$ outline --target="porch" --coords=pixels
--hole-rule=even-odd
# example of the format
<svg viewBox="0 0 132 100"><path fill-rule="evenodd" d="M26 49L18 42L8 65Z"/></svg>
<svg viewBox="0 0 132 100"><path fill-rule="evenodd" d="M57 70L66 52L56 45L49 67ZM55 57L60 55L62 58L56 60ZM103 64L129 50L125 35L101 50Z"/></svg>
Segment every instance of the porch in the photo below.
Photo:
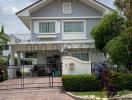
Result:
<svg viewBox="0 0 132 100"><path fill-rule="evenodd" d="M54 79L60 81L62 79L60 78L59 79L56 77L60 77L61 75L69 75L86 74L90 74L92 73L91 62L96 59L94 55L96 51L94 47L94 42L90 40L68 41L63 41L65 40L59 41L35 41L31 40L31 37L25 36L25 38L20 35L19 36L19 37L14 37L13 35L13 38L9 44L10 46L10 58L8 70L8 80L1 85L5 88L32 88L50 86L50 87L55 86L57 85ZM32 60L32 63L28 64L22 62L23 58L25 60ZM15 61L17 57L17 65L16 65ZM59 86L61 86L61 82L60 82L59 82ZM27 54L29 54L34 54L31 56ZM18 38L21 36L22 39Z"/></svg>
<svg viewBox="0 0 132 100"><path fill-rule="evenodd" d="M17 54L18 61L18 65L22 65L21 60L23 58L25 58L25 54L28 53L36 53L36 60L35 64L47 64L47 65L51 62L55 64L56 63L62 63L61 58L63 56L72 56L71 51L78 51L82 52L84 51L88 52L88 60L91 61L91 52L89 52L94 50L94 41L90 40L86 40L72 41L64 41L64 40L59 41L52 39L54 40L48 40L50 39L43 40L37 39L37 37L33 34L15 34L16 35L11 35L11 40L9 44L10 46L10 52L11 52L10 56L10 60L9 65L14 65L15 62L14 61L15 55Z"/></svg>
<svg viewBox="0 0 132 100"><path fill-rule="evenodd" d="M67 40L61 40L61 41L47 38L49 39L47 40L48 39L41 40L37 38L34 36L35 34L16 34L11 36L10 49L11 53L10 57L10 61L9 65L14 65L14 62L15 54L17 54L18 61L18 65L23 65L23 63L21 63L21 59L26 57L25 53L31 53L36 54L36 59L35 57L36 62L31 65L38 65L36 66L44 65L44 64L48 66L50 65L55 67L52 69L57 69L59 73L62 72L62 74L82 74L91 73L91 63L94 62L101 62L105 61L105 57L99 52L95 50L94 42L92 39L86 40L73 40L75 41L70 40L66 41ZM74 64L73 64L76 70L73 72L68 71L71 69L68 67L72 65L69 65L73 63L74 61ZM9 74L10 78L14 76ZM62 64L62 65L58 67L58 64ZM85 67L80 67L82 66L87 66ZM10 66L11 68L14 66ZM49 71L45 72L48 73L48 72ZM68 57L63 57L66 56ZM90 69L87 69L88 68ZM59 69L61 70L58 70ZM86 71L88 72L85 72Z"/></svg>

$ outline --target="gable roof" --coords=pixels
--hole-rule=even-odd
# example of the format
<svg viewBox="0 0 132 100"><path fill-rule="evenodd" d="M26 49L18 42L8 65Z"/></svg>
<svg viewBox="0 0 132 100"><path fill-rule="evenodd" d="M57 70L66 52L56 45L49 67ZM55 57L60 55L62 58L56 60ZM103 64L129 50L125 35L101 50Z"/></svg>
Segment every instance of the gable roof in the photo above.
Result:
<svg viewBox="0 0 132 100"><path fill-rule="evenodd" d="M113 10L113 9L107 6L102 3L101 3L96 0L92 0L95 2L96 2L101 5L111 10Z"/></svg>
<svg viewBox="0 0 132 100"><path fill-rule="evenodd" d="M36 5L42 1L47 1L45 0L38 0L38 1L28 6L16 13L16 15L17 15L23 11L35 5ZM98 0L93 0L94 2L98 3L98 4L103 6L110 10L114 10L113 9L97 1ZM92 0L91 0L91 1L92 1Z"/></svg>
<svg viewBox="0 0 132 100"><path fill-rule="evenodd" d="M41 1L43 0L40 0L24 8L16 13L17 14L18 14L23 11L27 9L40 2Z"/></svg>
<svg viewBox="0 0 132 100"><path fill-rule="evenodd" d="M30 18L31 20L30 15L30 14L35 11L48 4L49 3L50 3L55 0L38 0L38 1L32 4L16 13L16 14L27 27L30 28ZM90 6L95 9L102 12L104 14L108 13L112 11L112 8L108 7L105 5L101 3L96 0L80 0L80 2L82 2L89 6Z"/></svg>

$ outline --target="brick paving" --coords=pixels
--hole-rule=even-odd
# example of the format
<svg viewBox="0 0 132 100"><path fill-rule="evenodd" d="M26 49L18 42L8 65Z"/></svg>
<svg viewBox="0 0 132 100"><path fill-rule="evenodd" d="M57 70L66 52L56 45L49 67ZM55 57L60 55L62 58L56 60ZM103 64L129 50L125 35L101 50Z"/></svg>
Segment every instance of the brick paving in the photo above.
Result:
<svg viewBox="0 0 132 100"><path fill-rule="evenodd" d="M74 99L70 97L63 92L61 88L62 88L62 84L61 79L60 77L55 77L53 78L54 84L52 85L56 86L60 86L59 87L55 87L51 88L49 84L49 78L47 77L30 77L28 78L24 78L24 80L20 79L13 79L2 82L0 84L0 100L74 100ZM20 89L22 86L21 84L23 83L24 82L25 86L24 84L24 89ZM6 90L1 90L2 89L8 89ZM18 88L18 89L14 89L14 88ZM59 83L54 83L57 82Z"/></svg>
<svg viewBox="0 0 132 100"><path fill-rule="evenodd" d="M10 91L5 91L0 93L0 100L74 100L74 99L67 95L60 89L50 89L36 90L24 90L26 89L22 90Z"/></svg>
<svg viewBox="0 0 132 100"><path fill-rule="evenodd" d="M11 89L18 88L16 89L25 88L38 88L39 87L44 88L42 87L46 88L44 87L50 87L52 84L52 78L49 79L49 77L26 77L23 79L21 78L17 79L13 79L7 80L3 82L0 83L0 90L3 89ZM54 77L53 80L53 86L62 86L61 77Z"/></svg>

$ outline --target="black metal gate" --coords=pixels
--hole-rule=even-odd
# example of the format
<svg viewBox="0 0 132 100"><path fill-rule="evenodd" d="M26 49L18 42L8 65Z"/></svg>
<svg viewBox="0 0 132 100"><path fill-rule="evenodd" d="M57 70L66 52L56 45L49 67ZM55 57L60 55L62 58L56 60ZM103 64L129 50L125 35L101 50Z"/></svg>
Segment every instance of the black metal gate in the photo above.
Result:
<svg viewBox="0 0 132 100"><path fill-rule="evenodd" d="M61 71L62 69L61 64L58 63L57 65L52 64L38 65L39 64L33 65L24 65L18 66L10 65L7 69L7 74L6 78L4 77L6 76L1 76L1 79L2 81L0 83L0 90L15 89L33 88L45 88L60 87L62 86L61 77L62 73ZM7 80L2 80L3 77Z"/></svg>
<svg viewBox="0 0 132 100"><path fill-rule="evenodd" d="M42 64L26 65L22 63L20 63L22 64L17 66L15 65L8 65L8 67L6 67L6 76L5 73L3 77L3 75L0 75L0 81L2 80L2 82L0 82L0 86L0 90L15 89L33 88L43 88L62 87L61 77L62 73L62 71L61 56L66 55L68 55L69 52L68 49L72 49L72 45L71 43L66 45L62 44L52 44L51 47L51 51L56 51L55 55L53 52L52 56L48 57L47 58L47 64ZM32 53L36 52L36 51L41 53L41 55L48 55L46 54L47 50L48 50L46 45L44 44L41 45L37 44L27 44L26 49L24 52L28 52ZM54 60L54 59L58 59L60 60L59 63ZM21 45L18 45L18 47L19 49ZM19 52L23 52L23 51L16 51ZM64 49L64 51L60 51L63 49ZM4 79L1 78L5 77L4 78Z"/></svg>

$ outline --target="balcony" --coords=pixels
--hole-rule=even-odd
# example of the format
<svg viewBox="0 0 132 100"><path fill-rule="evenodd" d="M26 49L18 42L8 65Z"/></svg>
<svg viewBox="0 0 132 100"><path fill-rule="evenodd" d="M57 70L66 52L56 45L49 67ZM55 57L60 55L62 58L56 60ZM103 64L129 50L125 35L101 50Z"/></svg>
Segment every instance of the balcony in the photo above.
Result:
<svg viewBox="0 0 132 100"><path fill-rule="evenodd" d="M28 44L43 43L48 43L46 44L55 43L90 43L91 44L92 43L93 45L94 41L91 37L87 37L87 39L74 40L68 39L70 40L63 40L62 38L62 34L58 33L59 34L37 34L33 33L35 34L31 33L33 34L12 34L10 37L10 43L8 44Z"/></svg>
<svg viewBox="0 0 132 100"><path fill-rule="evenodd" d="M16 43L25 43L36 42L40 42L53 41L57 41L61 40L61 36L60 35L62 34L11 34L10 38L10 42L11 44Z"/></svg>
<svg viewBox="0 0 132 100"><path fill-rule="evenodd" d="M11 34L10 38L10 42L11 44L14 43L29 42L33 41L32 40L31 34Z"/></svg>

